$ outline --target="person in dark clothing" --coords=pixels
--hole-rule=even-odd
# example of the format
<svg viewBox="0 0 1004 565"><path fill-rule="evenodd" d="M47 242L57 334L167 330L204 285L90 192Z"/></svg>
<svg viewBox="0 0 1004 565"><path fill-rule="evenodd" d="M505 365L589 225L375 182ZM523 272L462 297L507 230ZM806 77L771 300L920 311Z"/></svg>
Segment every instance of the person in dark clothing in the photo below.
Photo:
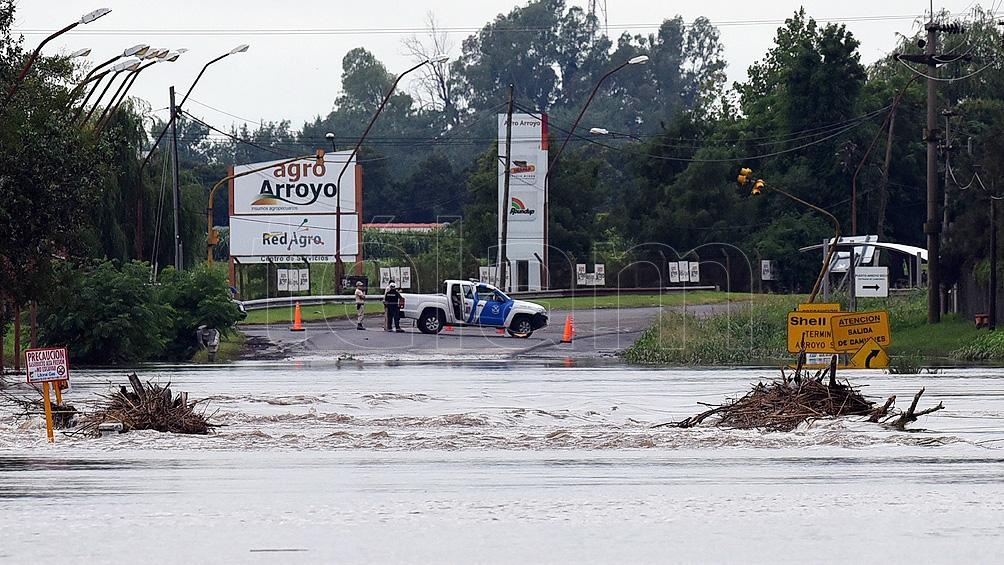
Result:
<svg viewBox="0 0 1004 565"><path fill-rule="evenodd" d="M396 282L391 281L384 295L384 304L386 317L385 324L385 331L394 331L401 332L405 331L400 326L400 317L401 319L400 304L403 298L396 286Z"/></svg>

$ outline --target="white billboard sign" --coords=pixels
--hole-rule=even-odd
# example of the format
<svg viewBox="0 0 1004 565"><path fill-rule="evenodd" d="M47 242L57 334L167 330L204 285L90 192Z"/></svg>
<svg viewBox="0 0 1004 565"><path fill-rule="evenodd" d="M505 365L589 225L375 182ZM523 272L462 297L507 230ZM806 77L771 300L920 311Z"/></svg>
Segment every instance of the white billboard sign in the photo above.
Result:
<svg viewBox="0 0 1004 565"><path fill-rule="evenodd" d="M669 279L671 283L680 283L680 273L679 264L676 262L669 262Z"/></svg>
<svg viewBox="0 0 1004 565"><path fill-rule="evenodd" d="M700 273L699 262L689 262L689 282L695 283L700 282Z"/></svg>
<svg viewBox="0 0 1004 565"><path fill-rule="evenodd" d="M336 254L336 215L291 215L287 216L231 216L230 221L230 256L238 257L241 262L287 262L291 259L310 262L333 262ZM353 260L358 251L358 222L356 214L343 214L341 221L341 255L343 260Z"/></svg>
<svg viewBox="0 0 1004 565"><path fill-rule="evenodd" d="M774 280L776 268L773 261L769 260L761 260L761 281L769 281Z"/></svg>
<svg viewBox="0 0 1004 565"><path fill-rule="evenodd" d="M27 383L38 383L50 381L69 380L67 348L43 348L41 349L29 349L24 352L27 379Z"/></svg>
<svg viewBox="0 0 1004 565"><path fill-rule="evenodd" d="M289 269L277 269L277 282L276 291L290 291Z"/></svg>
<svg viewBox="0 0 1004 565"><path fill-rule="evenodd" d="M412 282L411 267L401 267L401 277L399 283L400 288L405 289L411 289L411 280Z"/></svg>
<svg viewBox="0 0 1004 565"><path fill-rule="evenodd" d="M688 261L677 261L679 273L679 282L690 282L690 269Z"/></svg>
<svg viewBox="0 0 1004 565"><path fill-rule="evenodd" d="M498 117L498 213L498 231L500 248L503 218L506 222L507 232L505 257L511 262L507 270L507 279L512 280L509 275L517 261L528 261L527 286L530 291L542 289L542 266L540 261L546 257L544 236L545 232L547 195L545 185L548 163L546 118L525 114L513 114L511 125L511 144L509 176L509 201L505 201L504 193L505 177L507 116L501 113ZM505 288L512 289L508 283Z"/></svg>
<svg viewBox="0 0 1004 565"><path fill-rule="evenodd" d="M326 154L321 164L311 158L284 164L280 161L254 163L234 166L234 175L247 174L233 179L233 215L261 215L334 214L338 208L344 213L356 211L356 190L355 157L341 178L341 199L338 203L338 177L351 151ZM247 171L263 169L252 173Z"/></svg>

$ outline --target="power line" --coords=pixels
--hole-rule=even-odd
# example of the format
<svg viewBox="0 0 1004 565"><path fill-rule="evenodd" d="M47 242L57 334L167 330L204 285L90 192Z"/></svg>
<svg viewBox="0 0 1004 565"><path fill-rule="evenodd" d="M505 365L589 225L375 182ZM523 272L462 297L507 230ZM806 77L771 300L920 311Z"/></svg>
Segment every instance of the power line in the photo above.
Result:
<svg viewBox="0 0 1004 565"><path fill-rule="evenodd" d="M275 35L361 35L384 34L406 34L423 33L429 30L425 27L352 27L346 28L256 28L234 29L211 28L193 29L170 28L158 29L143 28L96 30L78 29L72 30L66 35L112 36L239 36L256 35L260 36ZM915 14L900 14L896 15L813 17L815 21L825 23L869 22L884 21L914 21L919 17ZM786 19L766 19L722 20L710 22L716 27L741 27L784 24ZM608 28L620 31L627 30L659 30L665 22L646 22L641 23L610 24ZM552 31L552 27L508 27L503 24L492 26L493 33L535 33ZM457 26L453 27L437 27L435 31L450 34L479 32L488 26ZM26 35L47 35L57 30L36 28L14 28L13 31ZM958 14L946 13L949 18ZM688 23L683 27L691 27Z"/></svg>

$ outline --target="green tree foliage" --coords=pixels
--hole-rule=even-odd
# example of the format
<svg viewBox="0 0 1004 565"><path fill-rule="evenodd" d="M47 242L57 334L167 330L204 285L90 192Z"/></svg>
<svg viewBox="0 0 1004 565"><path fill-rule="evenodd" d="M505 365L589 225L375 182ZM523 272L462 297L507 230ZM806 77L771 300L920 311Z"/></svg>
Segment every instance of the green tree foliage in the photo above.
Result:
<svg viewBox="0 0 1004 565"><path fill-rule="evenodd" d="M39 328L40 344L55 346L67 346L72 359L77 362L96 364L113 364L130 361L161 358L169 339L165 331L165 323L174 313L170 307L156 300L156 290L149 282L149 266L135 261L121 265L108 261L101 261L82 266L64 263L57 267L55 282L62 291L53 294L40 305Z"/></svg>
<svg viewBox="0 0 1004 565"><path fill-rule="evenodd" d="M202 324L227 332L241 315L231 299L222 268L200 266L190 271L178 272L171 268L166 269L158 285L149 284L149 264L137 262L92 261L86 264L61 263L56 267L55 282L61 291L52 293L40 305L39 338L42 345L67 346L74 361L91 364L112 364L148 360L188 360L196 351L195 329Z"/></svg>
<svg viewBox="0 0 1004 565"><path fill-rule="evenodd" d="M4 195L0 202L0 300L4 307L0 309L0 330L6 328L13 312L12 305L25 304L38 296L47 286L51 256L82 253L78 235L87 222L91 204L100 200L99 163L102 151L93 138L70 124L68 108L70 101L65 85L74 71L67 59L60 57L40 57L9 104L0 109L0 190ZM15 7L10 0L1 0L0 5L0 84L5 95L27 59L19 40L11 35Z"/></svg>

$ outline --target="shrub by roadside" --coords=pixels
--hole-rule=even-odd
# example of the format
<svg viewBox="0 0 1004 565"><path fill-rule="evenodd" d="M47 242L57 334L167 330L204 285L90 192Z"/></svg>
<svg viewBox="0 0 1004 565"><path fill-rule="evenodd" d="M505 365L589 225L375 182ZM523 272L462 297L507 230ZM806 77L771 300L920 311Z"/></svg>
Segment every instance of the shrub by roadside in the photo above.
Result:
<svg viewBox="0 0 1004 565"><path fill-rule="evenodd" d="M109 364L153 360L187 360L198 350L194 331L201 324L217 328L226 335L241 316L230 298L223 269L198 266L189 271L177 272L170 268L163 270L159 284L149 284L150 265L139 262L96 261L82 266L67 263L57 267L56 279L58 291L50 294L39 306L39 343L43 346L67 346L73 362L89 364Z"/></svg>

